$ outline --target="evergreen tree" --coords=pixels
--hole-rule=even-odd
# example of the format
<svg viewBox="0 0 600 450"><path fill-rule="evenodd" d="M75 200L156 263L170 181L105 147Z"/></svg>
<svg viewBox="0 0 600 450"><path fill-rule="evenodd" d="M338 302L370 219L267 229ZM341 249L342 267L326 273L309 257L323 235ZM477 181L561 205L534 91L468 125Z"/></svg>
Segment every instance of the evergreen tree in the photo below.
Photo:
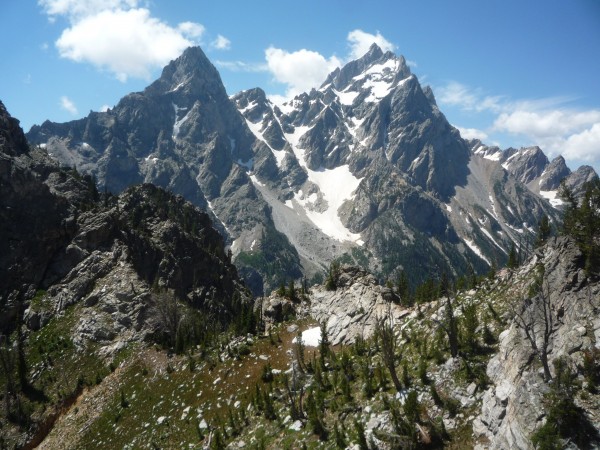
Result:
<svg viewBox="0 0 600 450"><path fill-rule="evenodd" d="M516 251L514 241L511 246L511 247L508 258L507 267L511 269L518 267L518 256Z"/></svg>
<svg viewBox="0 0 600 450"><path fill-rule="evenodd" d="M580 202L577 199L572 191L565 184L561 185L560 194L566 204L563 221L563 232L568 235L574 238L585 257L585 268L588 273L597 274L600 272L600 179L596 178L594 181L586 183L585 187L585 191Z"/></svg>
<svg viewBox="0 0 600 450"><path fill-rule="evenodd" d="M535 243L536 248L544 245L551 234L551 228L549 220L547 215L543 214L538 224L538 229L537 233L536 244Z"/></svg>
<svg viewBox="0 0 600 450"><path fill-rule="evenodd" d="M405 306L412 306L412 301L410 291L410 286L408 278L405 271L401 271L398 277L396 288L397 288L397 293L400 299L401 304Z"/></svg>

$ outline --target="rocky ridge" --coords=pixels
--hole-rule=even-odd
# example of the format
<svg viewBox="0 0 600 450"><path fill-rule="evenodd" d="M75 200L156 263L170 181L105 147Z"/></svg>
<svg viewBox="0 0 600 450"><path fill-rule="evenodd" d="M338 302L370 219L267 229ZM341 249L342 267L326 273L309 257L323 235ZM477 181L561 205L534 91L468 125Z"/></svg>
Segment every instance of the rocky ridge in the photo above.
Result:
<svg viewBox="0 0 600 450"><path fill-rule="evenodd" d="M536 146L517 149L511 148L503 150L497 147L484 145L481 141L475 139L468 142L473 154L488 160L495 161L500 164L508 172L524 184L533 192L549 200L552 205L558 207L563 203L557 195L562 181L578 196L583 192L585 183L599 177L592 167L584 165L573 172L567 167L563 156L557 156L551 162L541 149Z"/></svg>
<svg viewBox="0 0 600 450"><path fill-rule="evenodd" d="M91 177L82 176L77 171L61 169L43 150L29 147L17 123L0 102L0 184L3 194L0 200L0 232L1 238L0 277L3 281L0 290L0 354L3 366L4 404L0 417L3 439L22 447L26 441L37 442L55 418L55 409L81 390L85 378L122 351L154 342L174 342L185 323L202 314L211 332L221 331L246 310L252 310L251 296L239 279L236 269L225 250L224 241L207 214L183 199L150 184L129 188L118 197L99 194ZM48 373L63 366L64 373L58 382ZM21 379L17 388L12 372L18 368ZM14 349L19 349L19 363L15 362ZM60 361L55 360L57 348L61 350Z"/></svg>
<svg viewBox="0 0 600 450"><path fill-rule="evenodd" d="M273 105L258 87L227 97L217 72L199 48L191 48L165 68L161 77L142 92L125 96L114 109L65 124L46 123L32 127L27 136L32 143L45 147L60 162L93 174L101 185L117 193L131 183L150 182L166 188L207 209L228 240L242 276L257 295L268 292L287 279L320 278L333 259L365 267L382 279L406 269L414 280L422 280L434 269L456 274L464 273L472 266L478 273L503 264L513 243L533 240L536 223L544 213L557 222L558 217L545 201L523 187L520 180L500 167L473 156L468 146L438 108L431 88L422 87L403 59L374 45L364 56L331 73L320 88L302 94L280 106Z"/></svg>

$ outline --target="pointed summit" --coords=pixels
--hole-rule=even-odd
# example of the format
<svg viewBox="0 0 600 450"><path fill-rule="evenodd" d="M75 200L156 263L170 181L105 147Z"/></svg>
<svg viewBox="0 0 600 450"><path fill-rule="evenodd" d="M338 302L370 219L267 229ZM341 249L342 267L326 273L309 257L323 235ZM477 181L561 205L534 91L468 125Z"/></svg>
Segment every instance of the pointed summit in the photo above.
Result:
<svg viewBox="0 0 600 450"><path fill-rule="evenodd" d="M375 43L373 43L370 47L368 51L360 60L362 60L368 63L369 62L373 62L377 60L383 56L383 52L381 48Z"/></svg>
<svg viewBox="0 0 600 450"><path fill-rule="evenodd" d="M373 43L366 54L359 58L350 62L343 67L337 69L328 76L325 82L321 86L321 90L331 84L337 91L343 91L349 88L351 84L369 79L374 77L380 80L384 79L388 82L394 84L399 81L405 79L411 75L410 71L403 56L397 56L392 52L389 51L384 53L380 47L375 43Z"/></svg>
<svg viewBox="0 0 600 450"><path fill-rule="evenodd" d="M206 89L207 86L214 88L223 85L219 74L217 70L208 59L200 47L189 47L176 59L171 61L163 70L160 78L149 86L146 90L148 94L173 92L181 90L199 92L199 89Z"/></svg>

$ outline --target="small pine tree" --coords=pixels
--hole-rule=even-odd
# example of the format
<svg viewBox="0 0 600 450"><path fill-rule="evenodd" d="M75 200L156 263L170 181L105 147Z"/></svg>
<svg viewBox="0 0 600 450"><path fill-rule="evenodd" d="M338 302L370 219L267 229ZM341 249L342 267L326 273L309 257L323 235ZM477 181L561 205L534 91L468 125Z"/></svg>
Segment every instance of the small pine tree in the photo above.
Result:
<svg viewBox="0 0 600 450"><path fill-rule="evenodd" d="M548 216L543 214L538 224L537 236L535 244L536 248L544 245L551 234L551 228Z"/></svg>
<svg viewBox="0 0 600 450"><path fill-rule="evenodd" d="M514 241L511 246L511 247L508 258L507 266L509 269L513 269L517 267L518 267L518 256L516 251Z"/></svg>

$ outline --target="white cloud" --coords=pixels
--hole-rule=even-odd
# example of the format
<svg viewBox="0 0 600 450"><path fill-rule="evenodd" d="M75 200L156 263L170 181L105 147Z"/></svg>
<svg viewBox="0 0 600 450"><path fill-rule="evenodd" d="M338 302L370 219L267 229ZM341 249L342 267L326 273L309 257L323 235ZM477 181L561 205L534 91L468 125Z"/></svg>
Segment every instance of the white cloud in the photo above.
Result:
<svg viewBox="0 0 600 450"><path fill-rule="evenodd" d="M72 21L76 21L84 17L94 15L106 10L128 9L137 7L139 0L48 0L39 0L38 3L46 12L51 20L57 16L66 16Z"/></svg>
<svg viewBox="0 0 600 450"><path fill-rule="evenodd" d="M105 104L101 106L99 110L101 112L105 112L109 110L110 108L110 106L106 104Z"/></svg>
<svg viewBox="0 0 600 450"><path fill-rule="evenodd" d="M598 164L600 161L600 122L592 125L591 128L586 129L580 133L569 136L562 146L563 154L564 158L583 160L589 162Z"/></svg>
<svg viewBox="0 0 600 450"><path fill-rule="evenodd" d="M289 98L279 95L275 94L273 95L268 95L267 97L273 104L281 107L281 106L289 100Z"/></svg>
<svg viewBox="0 0 600 450"><path fill-rule="evenodd" d="M481 90L474 90L460 83L452 81L445 86L440 87L436 89L436 98L441 104L445 104L453 106L457 106L464 110L480 112L487 111L498 112L502 110L501 102L503 97L497 96L486 96L482 94Z"/></svg>
<svg viewBox="0 0 600 450"><path fill-rule="evenodd" d="M231 47L231 41L225 37L219 34L217 37L211 44L212 47L221 50L229 50Z"/></svg>
<svg viewBox="0 0 600 450"><path fill-rule="evenodd" d="M482 130L474 128L466 128L455 126L459 131L461 135L465 139L478 139L484 141L488 139L488 134Z"/></svg>
<svg viewBox="0 0 600 450"><path fill-rule="evenodd" d="M177 30L183 35L190 38L198 38L202 36L205 31L205 27L203 25L196 23L187 21L181 23L177 26Z"/></svg>
<svg viewBox="0 0 600 450"><path fill-rule="evenodd" d="M522 134L539 138L545 138L560 135L566 135L580 131L596 123L600 123L600 111L594 110L580 112L566 109L538 110L520 106L518 103L514 110L499 115L494 123L494 127L501 131L505 131L516 134Z"/></svg>
<svg viewBox="0 0 600 450"><path fill-rule="evenodd" d="M290 97L309 90L321 84L330 72L341 65L341 61L337 57L333 56L328 59L317 52L304 49L293 52L288 52L284 50L272 47L269 47L265 52L268 69L272 73L275 80L281 83L287 84L286 96Z"/></svg>
<svg viewBox="0 0 600 450"><path fill-rule="evenodd" d="M74 116L78 114L78 111L76 106L72 100L71 100L66 96L61 96L60 99L59 106L60 104L61 108L68 112L72 115Z"/></svg>
<svg viewBox="0 0 600 450"><path fill-rule="evenodd" d="M376 43L384 52L389 51L394 51L396 47L378 32L374 35L359 29L356 29L348 33L347 39L350 47L350 60L357 59L366 54L373 43Z"/></svg>
<svg viewBox="0 0 600 450"><path fill-rule="evenodd" d="M594 162L600 161L600 109L578 110L568 105L575 99L568 97L551 97L532 100L528 99L512 100L506 97L485 95L481 89L473 89L456 82L452 82L436 89L436 97L441 105L455 106L464 111L487 112L492 114L492 124L483 134L503 133L522 143L521 145L539 145L551 157L561 154L568 160ZM460 129L463 138L468 136ZM463 129L469 133L472 129Z"/></svg>
<svg viewBox="0 0 600 450"><path fill-rule="evenodd" d="M214 62L216 66L222 68L235 72L265 72L269 71L268 65L265 63L248 63L241 61L228 61L218 60Z"/></svg>
<svg viewBox="0 0 600 450"><path fill-rule="evenodd" d="M205 28L200 24L192 22L183 22L173 27L152 16L149 10L138 6L141 2L137 0L38 0L50 19L63 16L69 20L70 26L64 30L55 44L61 57L78 62L89 63L100 69L105 70L115 75L118 80L125 81L130 77L149 79L153 69L161 67L180 55L188 46L197 45L199 39L204 34Z"/></svg>

